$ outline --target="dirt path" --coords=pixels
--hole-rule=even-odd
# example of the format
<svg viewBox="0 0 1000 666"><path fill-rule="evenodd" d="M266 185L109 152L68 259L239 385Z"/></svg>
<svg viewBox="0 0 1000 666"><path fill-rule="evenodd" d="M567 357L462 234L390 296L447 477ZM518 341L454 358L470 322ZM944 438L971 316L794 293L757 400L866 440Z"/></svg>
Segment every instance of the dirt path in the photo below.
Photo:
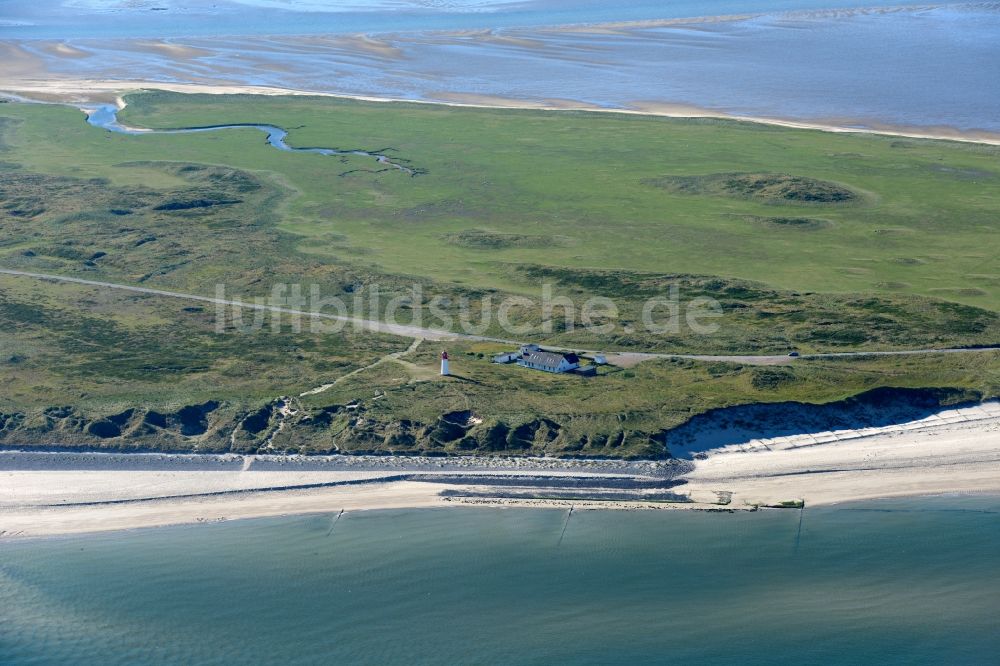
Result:
<svg viewBox="0 0 1000 666"><path fill-rule="evenodd" d="M381 322L376 320L300 310L142 287L78 278L0 268L0 274L48 281L70 283L221 305L344 322L352 325L358 330L366 330L415 339L412 350L423 340L463 340L500 343L516 347L525 342L499 338L450 332L445 330ZM601 351L586 350L587 354L606 353L613 364L629 367L646 360L665 358L681 358L694 360L735 362L751 365L769 365L793 362L797 359L844 358L867 356L897 356L945 353L971 353L1000 351L1000 345L974 348L936 348L890 351L861 351L806 354L796 357L785 355L710 355ZM389 355L364 368L356 370L338 379L336 383L387 360L398 359L411 352L408 350ZM573 351L569 348L546 346L549 351ZM311 390L317 393L327 390L335 384ZM307 391L303 396L313 394Z"/></svg>
<svg viewBox="0 0 1000 666"><path fill-rule="evenodd" d="M338 378L334 381L317 387L301 393L298 397L303 397L320 394L339 384L347 379L388 361L398 361L403 357L416 351L421 343L423 342L423 338L415 338L412 344L405 350L388 354L365 366L356 369Z"/></svg>
<svg viewBox="0 0 1000 666"><path fill-rule="evenodd" d="M396 324L390 324L374 320L319 312L310 312L274 306L197 295L100 281L49 274L44 274L0 268L0 274L57 282L71 283L192 301L293 315L348 323L361 330L385 333L402 337L430 339L474 339L482 341L492 341L496 339L480 336L471 336L456 334L443 330ZM512 341L495 340L512 344L518 344Z"/></svg>

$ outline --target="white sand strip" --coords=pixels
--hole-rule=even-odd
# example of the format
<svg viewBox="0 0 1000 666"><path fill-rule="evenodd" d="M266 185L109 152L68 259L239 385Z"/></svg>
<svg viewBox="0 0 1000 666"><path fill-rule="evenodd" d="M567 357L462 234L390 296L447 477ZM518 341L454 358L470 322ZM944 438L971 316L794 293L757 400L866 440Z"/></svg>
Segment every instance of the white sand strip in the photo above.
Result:
<svg viewBox="0 0 1000 666"><path fill-rule="evenodd" d="M458 485L409 481L377 482L332 487L274 490L294 485L372 479L400 473L392 458L381 457L385 470L320 469L300 467L319 463L299 457L258 470L238 457L227 467L191 468L190 456L179 456L175 467L159 461L156 469L142 469L139 456L108 456L113 463L102 467L89 461L95 454L58 454L40 470L9 465L0 474L0 538L66 534L280 515L377 509L439 507L460 505L525 506L634 509L645 508L714 508L720 493L733 493L729 508L739 509L803 499L810 506L874 498L959 493L1000 494L1000 411L995 404L962 410L974 418L952 422L949 412L911 424L825 434L829 440L816 435L781 437L709 452L684 478L689 482L674 490L688 494L697 503L668 505L626 501L445 499L439 493ZM523 473L578 475L609 474L603 461L580 461L575 472L562 461L536 459L523 461ZM439 471L440 476L485 471L489 458L463 462L472 468ZM620 463L630 474L654 472L666 463ZM495 473L512 474L518 466L509 459L496 459ZM40 456L36 454L2 453L6 456ZM156 454L153 459L171 458L170 454Z"/></svg>
<svg viewBox="0 0 1000 666"><path fill-rule="evenodd" d="M447 100L420 100L352 95L274 87L231 84L198 84L135 80L107 80L26 76L19 69L9 73L0 68L0 92L45 101L68 103L117 102L127 91L160 90L194 94L217 94L284 95L326 97L375 102L419 104L472 108L529 109L555 111L575 111L678 118L711 118L755 124L838 133L892 136L904 138L944 140L1000 146L1000 134L983 131L963 131L947 127L926 129L887 125L871 128L773 118L728 115L719 111L669 103L637 102L632 109L610 109L564 100L547 100L531 101L473 95L450 94Z"/></svg>
<svg viewBox="0 0 1000 666"><path fill-rule="evenodd" d="M732 508L756 504L777 504L784 501L804 500L807 506L886 497L956 493L979 493L1000 494L1000 415L974 421L928 425L926 420L913 429L883 428L871 434L840 438L816 445L775 444L771 449L745 453L734 447L708 453L707 459L697 461L695 471L685 476L689 483L682 489L695 494L724 489L733 492Z"/></svg>

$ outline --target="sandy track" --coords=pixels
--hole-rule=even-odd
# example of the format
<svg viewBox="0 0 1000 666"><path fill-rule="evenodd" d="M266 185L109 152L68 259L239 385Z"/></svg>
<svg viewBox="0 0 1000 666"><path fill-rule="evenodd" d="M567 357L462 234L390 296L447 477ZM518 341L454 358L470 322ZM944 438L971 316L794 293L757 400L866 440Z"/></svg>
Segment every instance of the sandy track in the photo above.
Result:
<svg viewBox="0 0 1000 666"><path fill-rule="evenodd" d="M171 291L49 274L44 274L0 268L0 275L5 275L76 284L191 301L205 302L217 305L259 310L341 322L353 326L358 330L366 330L416 339L441 340L465 340L481 342L494 342L517 347L525 342L499 338L450 332L445 330L389 323L376 320L313 312ZM661 358L682 358L706 361L725 361L756 365L768 365L792 362L796 359L785 355L699 355L635 352L609 352L609 362L625 367L631 367L645 360ZM973 348L935 348L889 351L865 351L807 354L795 358L820 358L855 357L874 355L915 355L945 353L976 353L998 351L1000 346ZM546 349L557 351L574 351L580 348L565 348L546 346ZM587 350L587 354L605 353L597 350Z"/></svg>
<svg viewBox="0 0 1000 666"><path fill-rule="evenodd" d="M381 322L376 320L352 317L319 312L310 312L281 307L197 295L128 285L47 274L43 274L5 269L0 269L0 274L83 285L177 299L210 303L216 305L258 310L340 322L351 325L357 329L390 334L403 337L436 340L451 339L458 337L481 340L492 339L476 336L464 336L441 330Z"/></svg>

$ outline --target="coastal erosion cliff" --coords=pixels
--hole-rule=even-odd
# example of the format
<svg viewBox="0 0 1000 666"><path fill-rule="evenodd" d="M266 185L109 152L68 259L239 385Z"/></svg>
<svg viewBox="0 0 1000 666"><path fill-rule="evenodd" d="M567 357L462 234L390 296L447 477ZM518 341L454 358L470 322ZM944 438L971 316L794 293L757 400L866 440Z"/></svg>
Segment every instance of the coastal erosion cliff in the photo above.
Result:
<svg viewBox="0 0 1000 666"><path fill-rule="evenodd" d="M898 428L914 429L947 422L938 415L947 409L949 414L959 408L973 408L980 404L998 406L996 401L982 402L979 393L945 388L933 389L878 388L843 400L819 405L797 402L743 405L712 410L695 416L684 424L665 433L667 449L674 458L701 458L708 451L724 449L749 451L769 444L765 440L789 440L817 444L873 434L875 430ZM958 420L967 420L963 414Z"/></svg>
<svg viewBox="0 0 1000 666"><path fill-rule="evenodd" d="M216 400L169 410L129 409L110 415L85 414L71 406L53 406L36 413L0 413L0 448L132 452L150 451L255 454L325 454L447 456L485 455L639 459L698 458L710 450L732 447L754 448L764 439L796 437L819 443L876 428L926 421L943 409L979 405L983 397L974 391L945 388L933 389L879 388L839 401L820 405L795 402L741 405L711 410L695 416L676 428L653 432L624 429L601 433L582 432L578 424L560 421L556 415L511 422L470 411L448 412L429 423L387 418L359 402L306 409L291 398L282 397L250 411Z"/></svg>
<svg viewBox="0 0 1000 666"><path fill-rule="evenodd" d="M882 390L825 406L792 404L743 406L706 414L663 436L677 457L664 460L573 459L509 454L449 456L407 455L327 455L86 452L81 445L63 452L34 447L0 452L0 538L62 534L305 513L327 513L334 522L344 511L456 506L539 507L572 511L588 509L698 510L720 512L777 508L802 512L805 507L875 498L950 493L1000 493L1000 401L964 402L941 411L934 402L962 397L952 392L889 392ZM753 440L765 426L790 434ZM212 423L216 416L208 416L208 431L223 439L227 430ZM183 428L181 416L166 415L166 428ZM856 427L795 434L797 430L844 425ZM297 427L286 424L280 435ZM797 429L787 425L799 418Z"/></svg>

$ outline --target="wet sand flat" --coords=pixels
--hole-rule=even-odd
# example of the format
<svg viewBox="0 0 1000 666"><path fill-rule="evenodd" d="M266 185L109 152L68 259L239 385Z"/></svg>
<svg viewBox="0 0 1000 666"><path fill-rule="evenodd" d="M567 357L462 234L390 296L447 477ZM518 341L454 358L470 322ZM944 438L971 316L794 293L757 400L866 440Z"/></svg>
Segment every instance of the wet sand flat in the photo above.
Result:
<svg viewBox="0 0 1000 666"><path fill-rule="evenodd" d="M954 6L769 14L529 28L396 32L356 35L256 35L209 38L9 40L4 47L18 56L0 60L0 89L13 90L63 81L119 81L119 86L196 84L208 87L231 86L391 99L552 108L597 108L668 115L732 117L800 126L891 132L912 136L983 139L1000 133L1000 92L992 78L1000 66L1000 10L991 5Z"/></svg>

